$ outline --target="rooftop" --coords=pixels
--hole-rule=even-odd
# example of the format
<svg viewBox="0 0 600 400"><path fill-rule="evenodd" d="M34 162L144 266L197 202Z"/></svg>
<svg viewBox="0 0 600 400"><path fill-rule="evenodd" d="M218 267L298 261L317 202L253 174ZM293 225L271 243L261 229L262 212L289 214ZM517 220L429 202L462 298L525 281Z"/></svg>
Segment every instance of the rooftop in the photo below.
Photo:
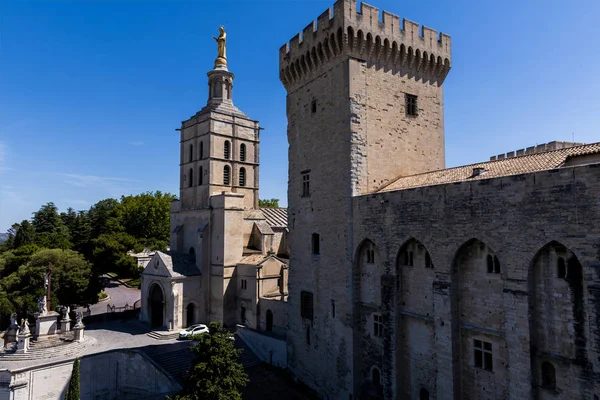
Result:
<svg viewBox="0 0 600 400"><path fill-rule="evenodd" d="M374 191L376 193L452 183L466 181L470 181L502 177L549 170L561 167L574 157L591 155L600 153L600 142L577 146L501 159L434 171L415 175L397 177L390 183L385 186Z"/></svg>
<svg viewBox="0 0 600 400"><path fill-rule="evenodd" d="M267 224L272 228L287 228L287 208L260 208L264 215L266 219Z"/></svg>

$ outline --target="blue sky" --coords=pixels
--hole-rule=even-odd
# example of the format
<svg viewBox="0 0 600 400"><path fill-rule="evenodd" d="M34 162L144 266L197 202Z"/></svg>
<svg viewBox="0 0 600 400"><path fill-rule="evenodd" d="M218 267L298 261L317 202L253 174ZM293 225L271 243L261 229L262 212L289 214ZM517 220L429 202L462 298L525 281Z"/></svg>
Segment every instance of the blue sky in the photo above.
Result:
<svg viewBox="0 0 600 400"><path fill-rule="evenodd" d="M234 104L265 127L261 134L261 198L279 197L284 206L287 202L287 155L285 91L278 79L278 48L331 5L332 1L84 1L4 1L0 6L0 233L13 223L29 217L43 204L53 200L62 211L69 207L85 209L103 198L157 190L178 194L179 136L174 129L206 103L206 72L211 68L217 50L213 39L220 23L227 27L229 67L235 73ZM574 132L576 141L600 142L600 79L598 74L597 21L600 16L600 3L596 0L372 0L370 4L452 35L453 65L445 84L446 167L486 160L492 155L554 140L570 140Z"/></svg>

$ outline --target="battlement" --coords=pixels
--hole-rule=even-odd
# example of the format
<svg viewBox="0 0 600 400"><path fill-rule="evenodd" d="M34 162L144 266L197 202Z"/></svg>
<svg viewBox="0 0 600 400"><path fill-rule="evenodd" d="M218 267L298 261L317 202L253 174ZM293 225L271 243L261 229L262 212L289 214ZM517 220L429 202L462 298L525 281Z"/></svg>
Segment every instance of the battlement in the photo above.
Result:
<svg viewBox="0 0 600 400"><path fill-rule="evenodd" d="M450 68L451 52L451 41L449 36L406 19L401 19L396 15L361 2L360 11L355 0L337 0L332 8L328 9L285 44L280 49L280 79L286 87L303 80L312 72L336 58L346 56L358 58L384 68L406 69L443 82Z"/></svg>
<svg viewBox="0 0 600 400"><path fill-rule="evenodd" d="M490 157L490 161L500 160L504 159L539 153L549 151L562 149L584 145L584 143L570 142L553 141L551 142L509 152Z"/></svg>

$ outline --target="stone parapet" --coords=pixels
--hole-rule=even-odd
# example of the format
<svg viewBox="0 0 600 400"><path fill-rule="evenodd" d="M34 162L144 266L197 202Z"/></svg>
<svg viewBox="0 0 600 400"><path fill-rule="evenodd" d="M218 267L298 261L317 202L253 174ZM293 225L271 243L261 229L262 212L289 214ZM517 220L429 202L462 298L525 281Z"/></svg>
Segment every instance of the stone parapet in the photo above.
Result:
<svg viewBox="0 0 600 400"><path fill-rule="evenodd" d="M400 70L411 71L429 79L437 80L442 84L451 66L451 43L450 36L408 20L364 3L360 3L360 12L355 0L338 0L331 9L327 10L301 32L280 48L280 79L288 91L300 84L311 79L312 73L335 59L347 57L357 58L379 67Z"/></svg>

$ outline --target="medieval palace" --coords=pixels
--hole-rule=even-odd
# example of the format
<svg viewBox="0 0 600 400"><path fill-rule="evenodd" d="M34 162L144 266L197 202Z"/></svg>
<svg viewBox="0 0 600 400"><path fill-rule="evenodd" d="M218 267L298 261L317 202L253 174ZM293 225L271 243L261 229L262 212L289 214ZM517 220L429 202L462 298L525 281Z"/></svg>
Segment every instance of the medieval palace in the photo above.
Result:
<svg viewBox="0 0 600 400"><path fill-rule="evenodd" d="M443 84L451 66L451 37L404 19L362 3L359 12L355 0L339 0L280 49L280 78L287 91L289 158L288 214L289 248L288 366L298 378L330 399L600 399L600 145L555 142L491 157L490 161L444 170Z"/></svg>
<svg viewBox="0 0 600 400"><path fill-rule="evenodd" d="M205 107L180 125L180 197L172 204L170 252L156 252L142 274L142 319L154 327L175 330L200 322L221 321L230 328L246 328L282 343L284 363L295 377L328 399L436 399L440 400L515 399L600 399L600 144L553 142L494 156L478 164L445 169L443 84L452 66L450 37L355 0L339 0L280 49L280 79L287 91L289 159L288 210L258 207L260 125L232 104L233 76L227 65L224 27L217 41L219 55L208 75L208 101Z"/></svg>

